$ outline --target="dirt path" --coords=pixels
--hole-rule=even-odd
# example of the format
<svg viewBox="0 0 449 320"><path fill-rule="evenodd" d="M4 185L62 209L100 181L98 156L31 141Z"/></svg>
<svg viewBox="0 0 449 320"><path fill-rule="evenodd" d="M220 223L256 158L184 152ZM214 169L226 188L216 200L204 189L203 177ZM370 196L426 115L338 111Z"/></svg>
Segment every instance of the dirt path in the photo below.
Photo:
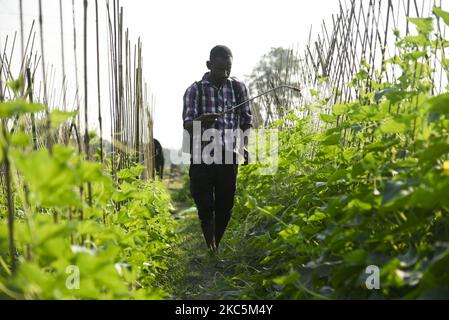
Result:
<svg viewBox="0 0 449 320"><path fill-rule="evenodd" d="M214 300L225 299L233 299L237 298L237 292L228 285L229 281L232 276L231 272L234 262L230 259L229 252L226 247L226 243L224 240L222 251L217 255L210 254L207 249L204 241L199 222L196 209L191 203L185 202L174 203L175 209L175 216L178 220L178 226L176 232L180 237L180 241L179 245L176 249L177 257L175 265L172 268L174 282L173 287L172 299L180 299L199 300L210 299ZM169 187L172 193L175 189Z"/></svg>

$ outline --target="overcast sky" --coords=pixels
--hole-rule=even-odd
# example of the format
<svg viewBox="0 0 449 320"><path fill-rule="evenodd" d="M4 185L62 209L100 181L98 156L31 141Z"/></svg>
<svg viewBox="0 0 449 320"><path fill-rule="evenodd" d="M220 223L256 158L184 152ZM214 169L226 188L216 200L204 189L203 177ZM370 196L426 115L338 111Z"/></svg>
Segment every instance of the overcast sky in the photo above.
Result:
<svg viewBox="0 0 449 320"><path fill-rule="evenodd" d="M278 46L303 48L312 25L316 35L321 29L321 22L324 18L329 22L332 14L338 13L338 0L316 0L310 1L288 0L261 0L257 1L231 0L226 1L206 0L170 0L148 1L122 0L121 4L124 8L124 24L130 31L133 43L139 35L143 41L144 76L156 98L155 123L154 134L166 148L180 148L182 137L182 98L186 88L195 81L200 79L207 70L205 65L211 48L217 44L224 44L230 47L234 55L232 75L244 80L262 56L272 48ZM61 57L59 13L59 0L43 0L44 20L45 57L48 64L53 64L59 78L61 73ZM90 127L97 127L95 49L94 0L89 0L89 85ZM7 35L13 36L15 30L19 30L19 0L0 0L0 46L3 47ZM68 79L71 83L75 83L73 40L72 8L71 1L63 0L65 46L65 59ZM102 80L102 94L105 100L108 94L107 69L107 57L105 1L99 0L102 56L101 55ZM78 49L79 77L82 78L82 0L76 0L76 18ZM25 25L25 30L29 30L33 18L37 23L38 11L38 0L23 0ZM105 104L102 109L103 117L107 119L109 112L109 105ZM105 131L109 130L109 121L105 120ZM34 48L40 49L38 40ZM68 99L73 100L73 92ZM55 79L55 85L61 79Z"/></svg>

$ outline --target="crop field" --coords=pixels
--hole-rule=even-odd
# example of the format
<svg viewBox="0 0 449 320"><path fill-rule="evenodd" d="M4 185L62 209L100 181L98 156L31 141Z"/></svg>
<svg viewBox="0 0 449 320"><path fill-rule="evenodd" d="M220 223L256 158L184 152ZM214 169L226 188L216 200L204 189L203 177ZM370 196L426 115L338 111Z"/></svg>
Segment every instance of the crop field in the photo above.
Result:
<svg viewBox="0 0 449 320"><path fill-rule="evenodd" d="M318 34L311 34L301 50L275 48L260 60L247 82L252 97L284 84L300 88L299 92L282 89L252 102L255 129L268 129L277 131L276 149L268 142L262 147L276 156L275 170L264 173L270 163L253 163L239 168L233 214L218 256L207 252L190 191L188 171L185 167L166 169L164 180L155 173L154 110L157 106L145 78L142 41L131 42L119 1L83 1L84 12L75 12L75 1L59 1L60 24L84 13L83 29L61 30L61 66L54 67L47 62L42 16L28 29L0 39L0 299L232 299L239 300L288 299L449 299L449 7L446 1L414 0L343 1L331 25L323 23ZM83 34L84 43L73 43L75 65L65 63L68 33ZM96 29L88 30L87 10L96 14ZM94 34L97 46L87 49L87 33ZM87 83L87 69L96 73L95 85ZM107 47L108 57L100 56L100 43ZM106 24L107 35L99 35L99 24ZM107 79L99 70L107 65ZM69 67L76 76L69 79ZM74 16L63 15L69 8ZM46 3L39 0L39 10Z"/></svg>

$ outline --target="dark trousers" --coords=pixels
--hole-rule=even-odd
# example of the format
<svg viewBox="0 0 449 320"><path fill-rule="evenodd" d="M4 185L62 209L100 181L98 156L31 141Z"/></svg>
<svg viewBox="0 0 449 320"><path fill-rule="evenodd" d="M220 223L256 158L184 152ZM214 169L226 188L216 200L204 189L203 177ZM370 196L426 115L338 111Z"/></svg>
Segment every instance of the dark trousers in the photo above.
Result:
<svg viewBox="0 0 449 320"><path fill-rule="evenodd" d="M215 243L217 247L223 235L231 216L236 188L236 181L238 170L238 164L191 164L189 172L190 180L190 191L198 210L199 217L204 234L206 238L206 242L208 242L206 231L209 228L213 228L213 234L215 237Z"/></svg>

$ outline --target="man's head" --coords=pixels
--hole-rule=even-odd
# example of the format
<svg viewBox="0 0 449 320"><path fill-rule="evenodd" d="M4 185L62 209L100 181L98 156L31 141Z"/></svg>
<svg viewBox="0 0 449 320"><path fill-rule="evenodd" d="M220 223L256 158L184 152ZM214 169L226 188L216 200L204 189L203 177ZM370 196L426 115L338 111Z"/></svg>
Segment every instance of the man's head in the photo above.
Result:
<svg viewBox="0 0 449 320"><path fill-rule="evenodd" d="M210 76L213 81L221 83L225 81L230 75L231 71L233 58L231 50L227 47L222 45L218 45L211 49L209 61L207 61L207 66L210 71Z"/></svg>

